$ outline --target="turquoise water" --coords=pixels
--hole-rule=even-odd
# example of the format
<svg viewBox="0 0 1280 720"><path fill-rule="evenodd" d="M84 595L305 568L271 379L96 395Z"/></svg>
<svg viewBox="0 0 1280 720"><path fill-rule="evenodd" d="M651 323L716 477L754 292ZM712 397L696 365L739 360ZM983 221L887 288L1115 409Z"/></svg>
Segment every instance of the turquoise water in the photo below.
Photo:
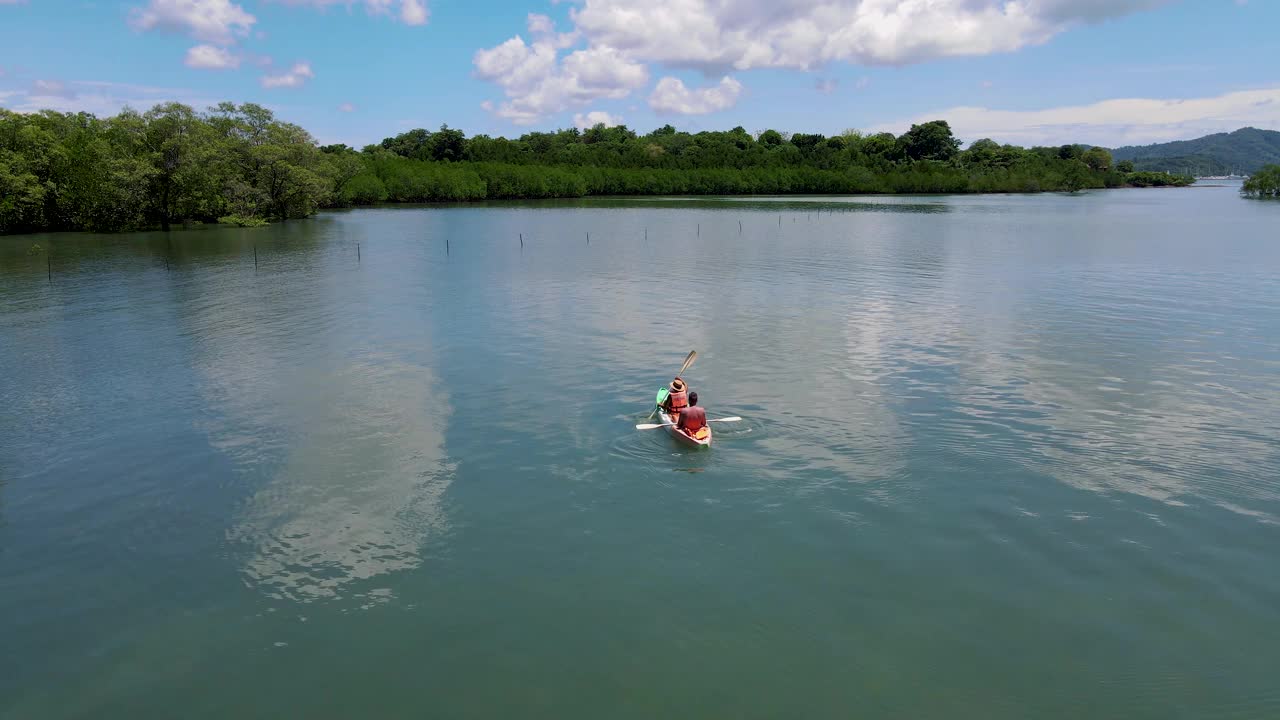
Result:
<svg viewBox="0 0 1280 720"><path fill-rule="evenodd" d="M441 717L1273 718L1280 714L1280 242L1280 204L1242 201L1231 187L1030 196L597 201L339 212L264 229L0 238L0 705L6 718ZM700 355L687 377L713 416L742 415L744 422L718 426L711 451L688 451L661 433L633 430L690 348Z"/></svg>

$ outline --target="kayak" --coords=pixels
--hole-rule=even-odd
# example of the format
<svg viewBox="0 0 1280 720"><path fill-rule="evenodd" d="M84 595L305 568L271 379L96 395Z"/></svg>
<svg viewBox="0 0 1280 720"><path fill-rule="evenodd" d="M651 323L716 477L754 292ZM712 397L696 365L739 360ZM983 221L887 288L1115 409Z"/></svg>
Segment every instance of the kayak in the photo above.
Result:
<svg viewBox="0 0 1280 720"><path fill-rule="evenodd" d="M662 408L662 403L666 398L669 389L664 387L659 390L656 400L659 422L668 425L664 429L677 440L685 444L695 447L710 447L712 442L712 435L710 425L705 426L706 434L701 438L695 437L691 434L674 426L676 419Z"/></svg>

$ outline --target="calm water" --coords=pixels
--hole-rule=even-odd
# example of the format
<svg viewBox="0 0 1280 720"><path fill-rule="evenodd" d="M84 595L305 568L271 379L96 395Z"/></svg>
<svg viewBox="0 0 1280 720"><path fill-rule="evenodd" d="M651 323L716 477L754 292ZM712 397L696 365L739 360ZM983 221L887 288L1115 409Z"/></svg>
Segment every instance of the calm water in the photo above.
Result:
<svg viewBox="0 0 1280 720"><path fill-rule="evenodd" d="M260 230L0 237L0 718L1069 718L1276 718L1280 702L1280 204L1240 200L1232 187L1007 197L614 201L352 211ZM715 449L689 453L659 432L637 432L655 392L692 348L701 356L687 376L714 416L743 415L745 422L718 427Z"/></svg>

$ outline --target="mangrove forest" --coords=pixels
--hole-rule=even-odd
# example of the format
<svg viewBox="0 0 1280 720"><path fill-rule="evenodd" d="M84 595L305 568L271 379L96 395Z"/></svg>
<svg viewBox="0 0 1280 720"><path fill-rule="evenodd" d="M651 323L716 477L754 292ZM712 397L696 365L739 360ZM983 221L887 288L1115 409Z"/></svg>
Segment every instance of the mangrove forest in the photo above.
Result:
<svg viewBox="0 0 1280 720"><path fill-rule="evenodd" d="M181 104L167 102L142 113L127 109L112 117L50 111L25 114L0 109L0 233L58 230L118 231L196 222L221 222L248 225L309 216L321 208L404 202L454 202L617 195L677 195L1074 192L1082 189L1190 184L1190 177L1157 172L1135 172L1132 162L1115 162L1107 149L1078 145L1024 148L980 138L965 148L943 119L915 125L902 135L849 132L833 136L767 130L753 135L740 126L727 131L687 133L667 125L643 135L623 126L527 133L515 139L466 135L456 128L414 129L362 148L320 144L303 128L277 119L271 111L256 104L221 103L202 112Z"/></svg>

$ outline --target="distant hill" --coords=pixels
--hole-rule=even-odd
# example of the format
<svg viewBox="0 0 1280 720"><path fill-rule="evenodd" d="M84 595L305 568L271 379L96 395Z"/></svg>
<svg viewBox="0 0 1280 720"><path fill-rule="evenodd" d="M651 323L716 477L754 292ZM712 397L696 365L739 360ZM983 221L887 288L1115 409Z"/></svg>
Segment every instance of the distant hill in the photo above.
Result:
<svg viewBox="0 0 1280 720"><path fill-rule="evenodd" d="M1191 140L1141 146L1127 146L1111 150L1115 160L1132 160L1138 170L1164 171L1199 175L1251 174L1267 164L1280 163L1280 132L1247 127L1228 133L1218 133Z"/></svg>

